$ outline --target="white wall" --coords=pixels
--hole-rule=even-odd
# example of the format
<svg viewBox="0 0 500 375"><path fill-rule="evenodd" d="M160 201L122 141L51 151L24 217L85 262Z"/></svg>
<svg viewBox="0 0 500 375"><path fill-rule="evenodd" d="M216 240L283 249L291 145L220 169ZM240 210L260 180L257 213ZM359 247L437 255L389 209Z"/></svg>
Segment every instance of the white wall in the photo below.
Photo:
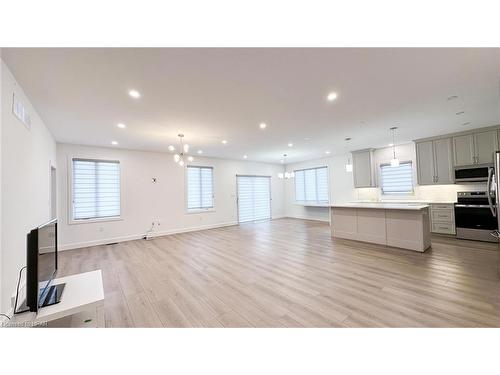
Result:
<svg viewBox="0 0 500 375"><path fill-rule="evenodd" d="M345 167L347 160L347 155L338 155L335 156L298 163L289 164L285 168L290 171L307 168L311 168L323 166L328 166L329 174L330 198L330 202L337 203L348 202L357 199L352 177L352 173L346 172ZM301 205L295 203L294 179L286 180L285 187L286 196L285 209L286 216L291 217L325 221L329 221L329 212L328 208L318 207L308 207Z"/></svg>
<svg viewBox="0 0 500 375"><path fill-rule="evenodd" d="M56 144L52 136L5 64L0 61L1 87L1 165L1 247L0 251L1 265L1 311L4 312L10 309L10 297L15 290L19 269L26 264L26 235L29 230L49 220L49 206L50 164L56 165ZM12 113L12 93L21 99L31 116L31 128L29 131Z"/></svg>
<svg viewBox="0 0 500 375"><path fill-rule="evenodd" d="M159 220L161 224L155 234L167 234L226 225L237 224L236 181L236 174L263 175L271 175L272 211L273 218L283 217L284 213L283 181L276 177L284 168L280 165L210 158L195 158L194 165L214 166L214 184L215 208L214 212L194 213L187 213L185 194L185 170L174 163L170 153L148 152L63 144L57 145L59 195L58 202L59 232L59 241L61 249L66 249L138 238L142 237L151 226L152 221ZM68 192L68 171L73 157L119 160L121 166L122 220L116 221L68 224L70 206ZM152 177L157 177L157 183L152 183Z"/></svg>

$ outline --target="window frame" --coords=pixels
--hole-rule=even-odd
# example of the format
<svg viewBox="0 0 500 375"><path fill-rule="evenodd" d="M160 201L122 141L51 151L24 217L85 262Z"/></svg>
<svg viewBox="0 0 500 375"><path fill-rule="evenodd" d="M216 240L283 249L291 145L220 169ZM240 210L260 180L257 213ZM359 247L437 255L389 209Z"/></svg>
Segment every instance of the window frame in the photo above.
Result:
<svg viewBox="0 0 500 375"><path fill-rule="evenodd" d="M410 164L411 166L412 189L410 192L396 193L384 193L383 187L382 172L382 166L390 166L390 162L384 162L379 164L379 172L378 174L379 178L379 182L380 194L385 198L391 198L398 199L402 197L413 197L415 194L415 184L414 167L413 160L403 160L405 161L400 161L400 165L405 164Z"/></svg>
<svg viewBox="0 0 500 375"><path fill-rule="evenodd" d="M185 206L187 214L194 214L211 212L215 212L215 188L214 167L207 165L188 165L184 168L185 170L185 190L184 188L185 196ZM189 208L188 204L189 200L188 191L189 181L188 168L203 168L212 170L212 207L206 208Z"/></svg>
<svg viewBox="0 0 500 375"><path fill-rule="evenodd" d="M123 221L123 189L124 184L123 183L122 164L119 159L108 159L83 156L68 156L67 162L68 168L67 176L68 186L68 208L67 212L68 218L68 224L72 225L108 222L119 221ZM118 216L83 219L74 219L73 212L74 214L73 199L73 188L74 186L73 175L74 170L73 165L73 161L76 160L83 160L101 162L117 163L119 166L120 197L120 215Z"/></svg>
<svg viewBox="0 0 500 375"><path fill-rule="evenodd" d="M328 197L327 201L311 200L298 200L296 195L297 191L296 186L296 180L294 177L294 203L296 204L310 206L329 206L330 202L330 180L329 165L324 165L320 166L307 168L304 168L293 170L295 177L298 172L310 170L316 170L326 168L327 178L327 191ZM316 192L316 196L318 195L318 191L317 180L315 188ZM304 197L305 199L305 188L304 184ZM305 175L304 177L304 183L305 185Z"/></svg>

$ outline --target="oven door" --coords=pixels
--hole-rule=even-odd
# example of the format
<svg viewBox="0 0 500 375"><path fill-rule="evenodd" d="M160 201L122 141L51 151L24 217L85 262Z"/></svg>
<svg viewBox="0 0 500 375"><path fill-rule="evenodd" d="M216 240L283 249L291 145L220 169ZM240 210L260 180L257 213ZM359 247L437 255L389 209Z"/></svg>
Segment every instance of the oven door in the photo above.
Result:
<svg viewBox="0 0 500 375"><path fill-rule="evenodd" d="M492 214L489 205L477 205L459 204L455 204L455 221L457 229L458 228L477 229L488 230L492 231L497 229L497 222L496 218Z"/></svg>

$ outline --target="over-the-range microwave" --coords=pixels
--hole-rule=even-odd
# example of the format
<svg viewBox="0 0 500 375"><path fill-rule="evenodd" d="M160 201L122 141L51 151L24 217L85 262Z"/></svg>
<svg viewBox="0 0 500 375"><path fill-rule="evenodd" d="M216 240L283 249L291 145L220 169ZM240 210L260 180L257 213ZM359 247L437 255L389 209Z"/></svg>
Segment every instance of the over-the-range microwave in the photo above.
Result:
<svg viewBox="0 0 500 375"><path fill-rule="evenodd" d="M489 170L493 168L493 164L483 164L479 165L475 165L456 167L454 169L454 177L455 183L466 182L486 182L488 179Z"/></svg>

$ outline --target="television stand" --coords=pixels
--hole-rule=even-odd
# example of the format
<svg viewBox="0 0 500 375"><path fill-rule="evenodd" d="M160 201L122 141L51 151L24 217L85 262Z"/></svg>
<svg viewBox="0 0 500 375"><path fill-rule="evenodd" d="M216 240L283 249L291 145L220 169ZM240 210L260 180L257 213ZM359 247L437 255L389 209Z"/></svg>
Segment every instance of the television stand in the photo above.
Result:
<svg viewBox="0 0 500 375"><path fill-rule="evenodd" d="M66 285L65 283L61 283L63 284L51 285L45 297L44 301L40 304L39 305L40 307L44 307L56 304L60 302L62 294Z"/></svg>
<svg viewBox="0 0 500 375"><path fill-rule="evenodd" d="M104 314L104 294L101 269L89 272L72 275L54 279L52 286L56 288L52 293L53 297L48 301L44 302L50 302L56 300L59 290L58 286L64 285L64 292L59 297L59 303L51 304L39 308L38 313L30 312L21 313L14 315L9 323L13 326L22 327L41 326L56 327L105 327Z"/></svg>

